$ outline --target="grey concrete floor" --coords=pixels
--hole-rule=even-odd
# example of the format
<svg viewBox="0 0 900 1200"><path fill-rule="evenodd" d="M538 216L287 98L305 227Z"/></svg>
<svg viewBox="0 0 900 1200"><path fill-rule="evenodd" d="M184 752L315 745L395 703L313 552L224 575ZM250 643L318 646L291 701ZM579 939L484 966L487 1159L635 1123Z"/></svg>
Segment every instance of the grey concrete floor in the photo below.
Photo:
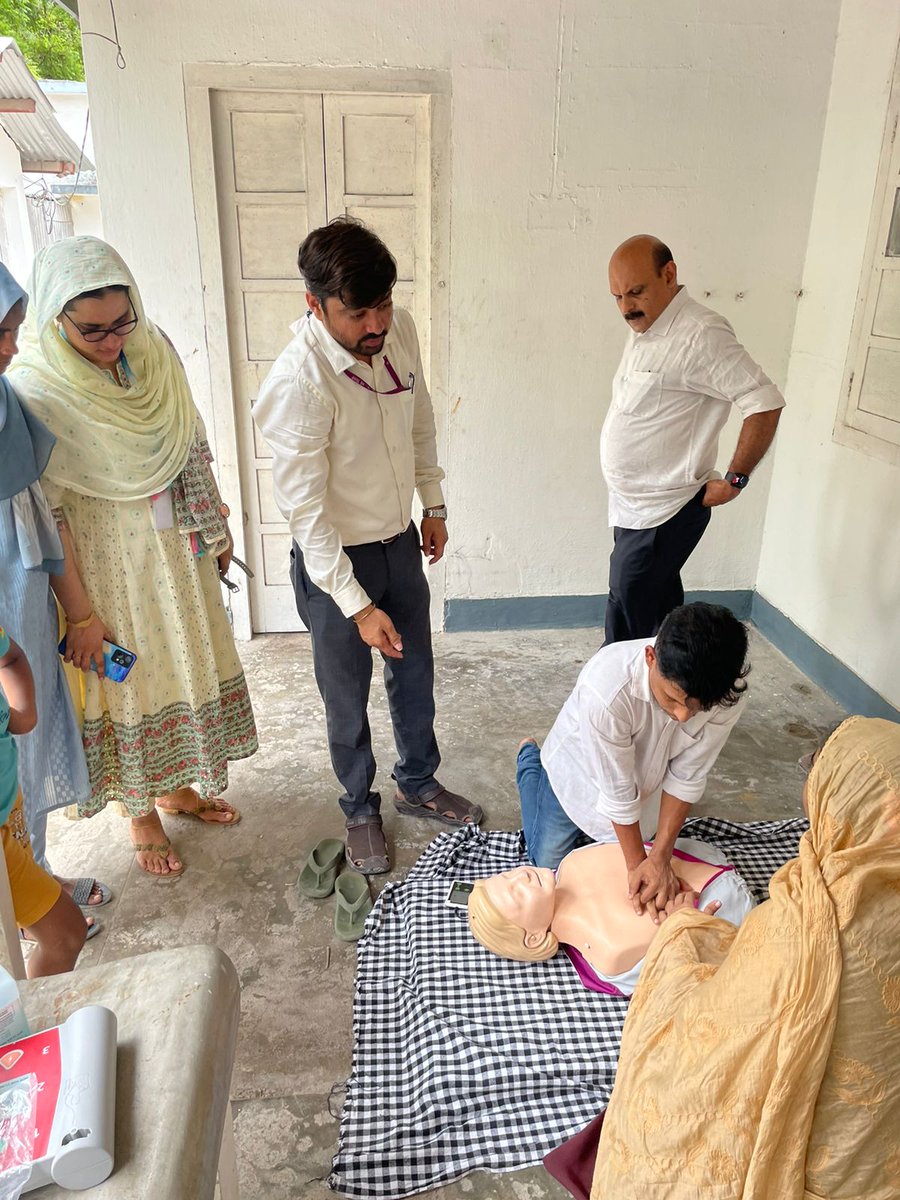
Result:
<svg viewBox="0 0 900 1200"><path fill-rule="evenodd" d="M171 946L214 941L233 959L242 981L242 1020L233 1085L242 1200L323 1200L331 1194L318 1179L327 1175L336 1143L339 1100L328 1093L348 1075L355 950L332 935L333 901L314 902L297 897L295 879L310 847L323 835L340 835L342 828L307 635L264 636L241 646L260 731L260 752L233 767L227 798L244 812L236 828L208 827L192 819L165 817L165 823L187 866L182 878L154 880L135 867L124 820L109 810L85 822L50 817L50 851L55 871L69 875L92 873L112 887L115 901L101 911L105 929L85 947L80 963L89 965ZM544 738L581 667L602 641L597 629L442 635L436 636L438 731L444 762L439 776L449 786L478 800L486 810L485 828L519 828L513 761L517 742L525 734ZM794 816L800 812L800 779L795 762L843 712L764 640L753 634L751 702L725 748L697 811L743 821ZM386 705L378 671L372 698L372 725L387 832L396 856L392 880L402 876L441 827L397 815L389 802L393 751ZM540 1200L567 1195L539 1167L509 1175L478 1174L426 1196Z"/></svg>

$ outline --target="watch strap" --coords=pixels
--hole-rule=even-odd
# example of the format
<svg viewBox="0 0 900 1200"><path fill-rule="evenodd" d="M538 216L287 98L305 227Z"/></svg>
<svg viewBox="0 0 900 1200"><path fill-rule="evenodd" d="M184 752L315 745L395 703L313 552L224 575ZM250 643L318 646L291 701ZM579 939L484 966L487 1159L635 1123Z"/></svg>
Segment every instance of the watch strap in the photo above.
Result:
<svg viewBox="0 0 900 1200"><path fill-rule="evenodd" d="M728 472L725 476L725 481L735 488L742 490L748 485L750 478L748 475L737 472Z"/></svg>

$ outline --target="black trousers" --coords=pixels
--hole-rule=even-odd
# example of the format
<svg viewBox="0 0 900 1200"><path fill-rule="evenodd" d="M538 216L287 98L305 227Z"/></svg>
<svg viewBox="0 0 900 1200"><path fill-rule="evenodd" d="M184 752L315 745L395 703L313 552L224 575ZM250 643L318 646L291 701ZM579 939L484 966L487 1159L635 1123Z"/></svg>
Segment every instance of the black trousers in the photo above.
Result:
<svg viewBox="0 0 900 1200"><path fill-rule="evenodd" d="M673 516L659 527L637 530L614 527L614 546L610 560L609 591L605 619L605 644L655 635L666 615L685 601L680 571L705 531L711 517L711 509L702 506L704 487L699 492Z"/></svg>
<svg viewBox="0 0 900 1200"><path fill-rule="evenodd" d="M389 615L403 641L403 658L398 660L384 657L384 679L398 756L392 775L405 793L416 795L433 782L440 760L434 729L434 675L430 620L430 594L423 570L416 526L412 525L392 544L374 543L344 547L358 581L376 605ZM379 813L380 795L371 790L376 770L367 711L373 664L372 649L363 642L352 619L344 616L332 598L312 583L305 571L302 552L295 541L291 554L291 575L299 615L310 632L315 678L325 706L328 742L333 768L344 790L339 804L347 817Z"/></svg>

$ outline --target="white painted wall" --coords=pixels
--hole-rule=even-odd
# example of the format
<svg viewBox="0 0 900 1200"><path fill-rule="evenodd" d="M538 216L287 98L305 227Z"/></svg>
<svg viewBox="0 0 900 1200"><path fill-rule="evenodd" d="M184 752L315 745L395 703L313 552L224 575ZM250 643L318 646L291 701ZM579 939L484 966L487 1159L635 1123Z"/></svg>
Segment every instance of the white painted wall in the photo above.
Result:
<svg viewBox="0 0 900 1200"><path fill-rule="evenodd" d="M900 34L900 9L895 0L844 0L803 284L804 294L797 317L787 388L788 407L780 429L758 578L758 590L798 625L892 703L900 707L897 666L900 643L900 468L833 442L832 431L838 410L889 96L890 79Z"/></svg>
<svg viewBox="0 0 900 1200"><path fill-rule="evenodd" d="M19 149L6 132L0 127L0 203L7 247L3 259L10 271L24 285L29 273L33 255L32 240L26 205Z"/></svg>
<svg viewBox="0 0 900 1200"><path fill-rule="evenodd" d="M365 0L352 6L233 0L157 0L156 4L124 6L118 26L128 65L120 72L113 47L97 38L86 39L85 55L107 235L132 264L151 312L175 339L187 362L199 404L208 417L211 405L185 119L182 67L185 62L289 63L307 67L369 67L376 90L379 68L446 71L451 83L450 193L451 219L449 434L442 451L449 476L452 552L446 572L449 598L605 592L610 539L598 461L599 432L626 330L608 294L605 262L624 237L645 229L670 241L688 288L732 319L741 338L779 384L784 382L806 241L833 55L839 0L605 0L455 0L439 5L413 0ZM717 514L685 577L691 588L750 587L755 583L767 487L765 468L739 502ZM107 0L80 0L82 26L107 31ZM726 430L721 466L727 464L737 424Z"/></svg>

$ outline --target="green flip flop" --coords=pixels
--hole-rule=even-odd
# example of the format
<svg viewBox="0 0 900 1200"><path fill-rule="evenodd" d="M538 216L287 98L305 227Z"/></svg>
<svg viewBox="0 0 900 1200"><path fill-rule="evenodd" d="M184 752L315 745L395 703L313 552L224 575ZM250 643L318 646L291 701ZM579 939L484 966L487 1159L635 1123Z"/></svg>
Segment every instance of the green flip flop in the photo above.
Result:
<svg viewBox="0 0 900 1200"><path fill-rule="evenodd" d="M297 887L301 894L310 898L319 899L329 896L334 890L339 868L344 857L345 847L342 839L326 838L319 841L312 849L298 878Z"/></svg>
<svg viewBox="0 0 900 1200"><path fill-rule="evenodd" d="M347 872L338 878L335 887L336 904L334 922L335 934L344 941L357 941L363 934L366 918L373 906L366 877L356 872Z"/></svg>

